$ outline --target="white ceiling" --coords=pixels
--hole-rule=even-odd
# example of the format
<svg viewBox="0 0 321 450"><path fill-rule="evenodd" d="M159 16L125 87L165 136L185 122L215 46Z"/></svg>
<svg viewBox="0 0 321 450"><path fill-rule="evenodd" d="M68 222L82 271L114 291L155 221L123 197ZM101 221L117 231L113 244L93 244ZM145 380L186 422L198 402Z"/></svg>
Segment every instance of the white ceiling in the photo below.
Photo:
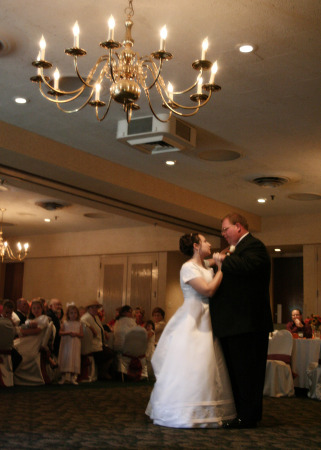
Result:
<svg viewBox="0 0 321 450"><path fill-rule="evenodd" d="M37 0L1 0L2 21L0 35L4 48L0 54L0 120L171 183L260 216L321 212L321 200L299 201L290 199L289 195L295 193L321 194L321 110L320 106L321 94L321 2L317 0L223 0L202 0L198 2L191 0L134 1L133 36L135 43L134 49L143 55L159 49L159 29L166 23L168 31L167 48L175 57L166 63L165 74L177 91L191 84L196 74L190 64L201 55L201 41L207 36L209 41L208 59L218 61L219 70L215 80L222 88L204 109L186 121L197 128L197 145L195 149L175 153L176 165L170 168L165 165L166 154L152 156L141 153L116 140L117 121L125 117L120 105L113 104L108 117L101 123L96 121L94 111L89 106L77 114L67 115L42 98L36 85L28 80L36 72L30 63L37 58L42 33L47 41L46 58L65 76L74 76L72 59L64 54L64 49L73 43L72 26L77 19L80 29L80 45L89 52L80 62L80 70L86 73L102 52L99 43L107 38L107 21L111 13L116 19L115 39L123 40L126 0L111 1L59 0L40 5ZM11 186L11 191L0 191L0 207L8 208L4 221L30 225L28 233L48 232L46 228L33 227L31 218L35 215L41 218L45 211L34 205L35 201L56 197L40 191L21 194L19 189L26 186ZM69 214L71 221L66 220L66 230L72 230L125 224L124 220L111 214L103 221L83 218L83 214L93 212L95 208L83 204L57 212L58 219L55 224L59 232L59 215ZM240 159L222 162L202 160L199 155L206 151L230 150L240 152ZM280 188L261 188L250 181L257 176L281 176L290 181ZM0 164L14 168L18 165L4 144L0 149ZM240 43L250 43L256 46L255 53L242 54L237 50ZM133 117L149 115L145 100L140 98L141 109ZM18 105L12 101L15 96L23 96L29 99L27 105ZM257 197L266 197L268 201L263 205L256 203ZM31 173L33 169L30 165L23 168Z"/></svg>

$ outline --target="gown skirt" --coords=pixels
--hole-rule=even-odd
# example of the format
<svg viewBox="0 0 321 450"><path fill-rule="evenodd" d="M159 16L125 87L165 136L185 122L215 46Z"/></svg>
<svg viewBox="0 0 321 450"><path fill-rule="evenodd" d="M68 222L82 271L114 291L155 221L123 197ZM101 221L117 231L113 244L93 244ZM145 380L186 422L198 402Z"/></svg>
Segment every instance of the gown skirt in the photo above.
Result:
<svg viewBox="0 0 321 450"><path fill-rule="evenodd" d="M152 363L156 380L146 412L155 424L168 427L179 428L204 428L209 427L216 428L222 426L223 422L236 417L235 407L228 374L219 340L213 336L209 310L208 299L200 295L187 284L182 287L185 298L184 302L167 324L154 353Z"/></svg>

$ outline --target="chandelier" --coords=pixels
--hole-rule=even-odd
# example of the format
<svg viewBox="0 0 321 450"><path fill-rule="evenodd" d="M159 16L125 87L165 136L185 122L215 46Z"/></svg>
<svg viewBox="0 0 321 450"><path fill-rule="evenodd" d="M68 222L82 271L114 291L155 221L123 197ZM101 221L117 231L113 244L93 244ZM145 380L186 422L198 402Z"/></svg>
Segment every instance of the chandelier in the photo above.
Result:
<svg viewBox="0 0 321 450"><path fill-rule="evenodd" d="M121 104L130 123L132 112L141 108L137 103L143 90L148 102L149 106L154 116L162 122L167 122L172 114L185 117L193 116L209 101L213 92L218 92L222 88L213 82L217 69L217 62L213 63L205 58L208 47L208 42L207 38L203 40L201 58L192 62L192 67L198 72L194 83L189 87L180 91L175 91L170 81L166 84L161 74L164 62L172 59L173 55L166 50L167 29L165 25L161 30L160 43L160 49L147 56L141 57L133 50L134 41L131 34L133 23L132 18L134 14L133 0L129 0L128 7L124 9L127 16L125 23L125 37L122 43L114 40L115 30L115 21L112 15L108 21L109 31L108 40L99 44L107 52L99 57L95 64L91 69L87 77L81 75L78 66L78 59L88 53L79 46L79 27L77 21L73 29L74 38L73 47L65 49L65 53L73 57L75 71L81 83L79 88L69 91L62 90L59 85L60 74L57 67L52 80L44 74L44 70L52 68L52 64L45 60L45 53L46 43L43 35L40 42L40 51L36 60L31 63L37 68L37 75L31 77L31 81L39 84L40 93L48 100L56 104L59 109L66 113L78 112L88 105L95 107L97 121L103 121L108 113L113 100ZM162 119L156 114L150 98L150 93L153 88L157 91L162 102L162 106L168 110L168 118ZM79 106L77 100L84 93L88 93L86 100ZM211 73L208 82L204 82L203 73L209 69ZM77 103L75 109L66 109L67 104L72 102ZM184 104L179 103L181 98L191 91L189 99L185 97Z"/></svg>
<svg viewBox="0 0 321 450"><path fill-rule="evenodd" d="M7 241L3 241L3 233L2 229L3 225L3 216L6 209L2 208L0 210L2 214L2 217L0 227L0 256L3 263L4 259L8 258L15 261L21 261L27 256L29 245L30 244L24 242L23 247L19 241L17 244L18 252L16 256Z"/></svg>

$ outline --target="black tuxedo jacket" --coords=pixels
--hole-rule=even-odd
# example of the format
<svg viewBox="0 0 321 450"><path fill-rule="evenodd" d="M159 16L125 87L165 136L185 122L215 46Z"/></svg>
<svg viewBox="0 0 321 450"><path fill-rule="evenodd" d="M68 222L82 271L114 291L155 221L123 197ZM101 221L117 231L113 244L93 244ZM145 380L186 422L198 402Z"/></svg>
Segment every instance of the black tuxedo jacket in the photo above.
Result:
<svg viewBox="0 0 321 450"><path fill-rule="evenodd" d="M239 242L235 249L235 252L225 258L222 264L223 279L221 284L215 294L210 300L210 310L214 336L223 337L247 333L264 331L268 332L273 330L273 324L271 314L269 295L270 269L270 258L263 243L249 234Z"/></svg>

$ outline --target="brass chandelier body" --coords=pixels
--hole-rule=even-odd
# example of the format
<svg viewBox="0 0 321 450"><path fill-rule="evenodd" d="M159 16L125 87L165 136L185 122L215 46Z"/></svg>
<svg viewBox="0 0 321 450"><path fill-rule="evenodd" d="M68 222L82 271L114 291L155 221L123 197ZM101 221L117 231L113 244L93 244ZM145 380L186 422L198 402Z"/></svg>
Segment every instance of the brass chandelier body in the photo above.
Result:
<svg viewBox="0 0 321 450"><path fill-rule="evenodd" d="M4 260L9 259L15 261L22 261L27 255L29 247L29 243L24 243L22 246L20 242L17 243L17 247L18 251L16 255L13 250L11 248L8 242L3 240L3 229L2 231L3 223L3 215L6 210L7 209L1 208L0 210L2 214L2 216L0 226L0 253L1 261L4 262Z"/></svg>
<svg viewBox="0 0 321 450"><path fill-rule="evenodd" d="M67 113L77 112L89 105L95 108L97 121L103 121L108 114L112 101L122 104L123 108L127 115L127 119L129 123L133 111L141 108L136 102L140 99L141 91L144 92L153 115L162 122L168 121L172 114L184 117L193 116L210 100L212 93L222 88L214 83L214 75L218 65L213 64L205 58L205 52L203 47L202 58L193 62L192 66L198 73L195 82L185 90L172 92L170 82L167 87L161 74L164 62L172 59L173 55L165 50L166 35L161 41L160 49L148 56L141 57L133 50L134 42L131 31L133 24L132 18L134 14L132 0L129 0L129 5L125 10L127 17L125 24L125 40L121 43L113 39L114 31L110 24L109 40L99 43L106 53L99 57L86 78L82 77L78 68L78 58L84 56L87 52L79 46L79 27L78 34L74 30L74 46L65 50L66 54L74 57L74 65L77 76L81 82L81 86L77 89L70 91L59 90L59 73L56 68L54 83L50 83L50 78L44 75L44 70L52 67L51 63L45 60L44 55L45 42L36 60L32 63L37 69L37 75L31 77L31 81L38 83L41 94L48 100L55 103L60 110ZM151 102L150 91L156 89L162 100L162 106L170 111L166 120L158 118ZM87 98L83 104L74 109L66 110L64 106L80 97L86 89L89 93ZM190 96L190 105L184 105L178 102L177 97L195 90ZM105 101L100 98L101 85L104 89L107 83L109 87L109 98ZM209 83L203 83L202 73L212 68L212 73Z"/></svg>

